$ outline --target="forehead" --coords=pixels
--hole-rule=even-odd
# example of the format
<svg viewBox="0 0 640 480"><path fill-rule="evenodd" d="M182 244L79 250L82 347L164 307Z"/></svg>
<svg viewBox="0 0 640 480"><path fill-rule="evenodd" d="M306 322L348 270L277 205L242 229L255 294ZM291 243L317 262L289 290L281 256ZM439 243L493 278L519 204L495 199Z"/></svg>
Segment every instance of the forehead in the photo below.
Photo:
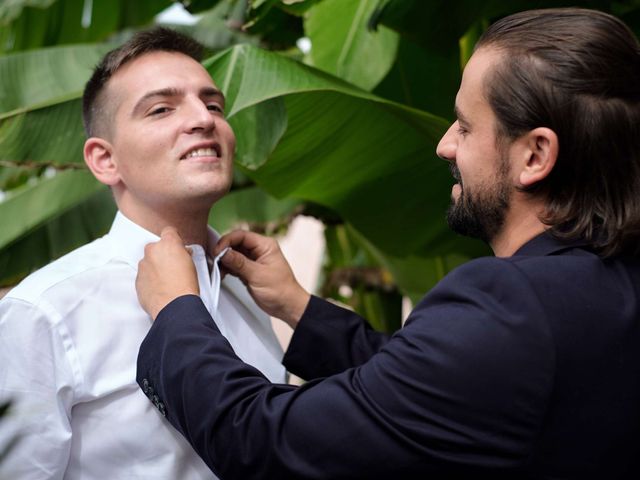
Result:
<svg viewBox="0 0 640 480"><path fill-rule="evenodd" d="M468 62L463 72L460 88L456 97L456 107L467 116L482 115L492 112L486 98L484 88L486 76L501 59L501 53L494 49L490 48L481 48L474 53Z"/></svg>
<svg viewBox="0 0 640 480"><path fill-rule="evenodd" d="M194 90L198 91L206 87L216 87L209 74L200 63L188 56L180 53L159 51L145 54L123 65L110 79L108 87L109 91L123 103L134 102L147 92L167 88L173 88L187 91Z"/></svg>

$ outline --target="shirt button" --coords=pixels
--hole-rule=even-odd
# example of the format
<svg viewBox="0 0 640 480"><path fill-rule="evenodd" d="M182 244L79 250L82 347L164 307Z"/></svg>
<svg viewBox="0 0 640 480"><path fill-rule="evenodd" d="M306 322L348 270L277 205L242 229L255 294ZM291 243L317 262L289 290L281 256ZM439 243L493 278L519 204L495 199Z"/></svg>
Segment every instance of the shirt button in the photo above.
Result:
<svg viewBox="0 0 640 480"><path fill-rule="evenodd" d="M144 393L147 394L149 390L149 383L148 379L144 378L142 382L142 388Z"/></svg>

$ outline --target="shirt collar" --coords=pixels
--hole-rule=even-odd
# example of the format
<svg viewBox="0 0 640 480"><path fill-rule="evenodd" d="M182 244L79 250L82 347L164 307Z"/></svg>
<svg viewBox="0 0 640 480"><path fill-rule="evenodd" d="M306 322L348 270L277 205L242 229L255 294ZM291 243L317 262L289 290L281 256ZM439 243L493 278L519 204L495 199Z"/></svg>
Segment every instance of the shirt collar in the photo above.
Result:
<svg viewBox="0 0 640 480"><path fill-rule="evenodd" d="M514 254L514 256L544 256L556 254L563 251L575 248L588 247L588 242L582 239L566 240L562 240L555 237L547 230L531 239L517 250Z"/></svg>
<svg viewBox="0 0 640 480"><path fill-rule="evenodd" d="M137 270L138 264L144 255L144 247L149 243L160 241L158 236L140 226L126 217L122 212L118 211L112 224L109 235L113 257L121 258ZM192 256L195 262L200 259L206 262L205 252L203 247L199 245L189 245L193 251ZM209 245L212 246L216 244L219 238L218 234L214 230L209 227L208 232Z"/></svg>

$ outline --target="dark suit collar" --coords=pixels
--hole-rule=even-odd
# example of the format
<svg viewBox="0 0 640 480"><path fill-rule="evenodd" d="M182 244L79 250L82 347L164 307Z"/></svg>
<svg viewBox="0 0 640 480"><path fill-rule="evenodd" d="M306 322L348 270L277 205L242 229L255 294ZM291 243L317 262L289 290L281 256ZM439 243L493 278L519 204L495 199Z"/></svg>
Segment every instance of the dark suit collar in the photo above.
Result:
<svg viewBox="0 0 640 480"><path fill-rule="evenodd" d="M555 237L548 231L545 231L532 239L526 243L515 252L513 256L544 256L556 254L569 249L578 248L588 248L589 244L584 239L562 240Z"/></svg>

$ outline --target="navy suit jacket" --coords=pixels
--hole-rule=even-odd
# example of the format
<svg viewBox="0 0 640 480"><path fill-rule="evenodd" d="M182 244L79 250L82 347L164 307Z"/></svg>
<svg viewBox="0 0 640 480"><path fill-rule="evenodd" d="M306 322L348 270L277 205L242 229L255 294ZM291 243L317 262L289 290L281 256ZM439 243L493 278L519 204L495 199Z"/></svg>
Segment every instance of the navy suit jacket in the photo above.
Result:
<svg viewBox="0 0 640 480"><path fill-rule="evenodd" d="M177 298L162 310L141 347L138 360L138 383L221 479L458 478L640 478L640 261L636 259L603 259L578 244L563 244L545 233L533 239L510 258L483 258L472 261L451 272L416 306L402 329L390 337L375 332L356 314L312 297L283 361L289 370L310 381L301 387L269 383L257 370L239 361L196 295Z"/></svg>

